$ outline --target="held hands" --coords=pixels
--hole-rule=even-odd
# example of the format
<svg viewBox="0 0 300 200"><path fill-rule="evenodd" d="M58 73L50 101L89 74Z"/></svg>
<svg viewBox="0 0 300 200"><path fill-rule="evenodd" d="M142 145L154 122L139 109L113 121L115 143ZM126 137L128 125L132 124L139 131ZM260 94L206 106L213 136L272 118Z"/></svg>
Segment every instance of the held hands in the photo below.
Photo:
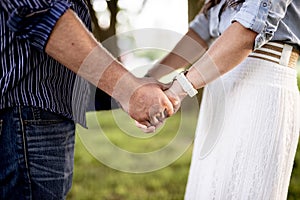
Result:
<svg viewBox="0 0 300 200"><path fill-rule="evenodd" d="M178 82L179 81L175 80L169 89L165 90L164 92L168 99L171 103L173 107L173 113L171 114L174 114L179 110L181 103L182 100L186 97L187 93L185 92L184 91L181 86ZM136 121L136 126L146 133L154 132L159 126L163 124L164 120L171 115L164 112L163 113L151 112L150 115L150 117L154 123L145 123L138 121Z"/></svg>
<svg viewBox="0 0 300 200"><path fill-rule="evenodd" d="M142 81L147 81L143 85L135 90L130 98L129 103L128 112L130 116L141 124L148 127L153 126L157 126L161 124L166 117L173 115L174 111L173 105L163 91L167 87L164 85L159 83L151 78L146 78Z"/></svg>
<svg viewBox="0 0 300 200"><path fill-rule="evenodd" d="M152 127L158 127L164 120L166 118L174 114L174 110L173 105L163 91L169 87L160 83L153 78L134 78L128 73L128 77L124 76L115 87L113 96L116 98L121 105L122 109L130 115L134 119L138 122L140 126L145 127L151 127L151 133L156 129Z"/></svg>

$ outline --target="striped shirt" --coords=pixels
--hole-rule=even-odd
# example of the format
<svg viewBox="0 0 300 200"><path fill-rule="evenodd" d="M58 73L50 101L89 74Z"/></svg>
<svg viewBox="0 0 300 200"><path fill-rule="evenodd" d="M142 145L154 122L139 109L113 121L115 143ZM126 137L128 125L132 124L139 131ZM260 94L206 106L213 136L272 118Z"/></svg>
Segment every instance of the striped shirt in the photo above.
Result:
<svg viewBox="0 0 300 200"><path fill-rule="evenodd" d="M84 80L78 77L71 71L56 61L45 53L45 47L52 30L58 20L69 8L73 9L90 30L90 20L87 7L82 0L0 0L0 35L1 39L0 48L1 52L0 63L1 67L0 72L0 109L16 106L33 106L57 113L84 125L85 123L85 106L88 100L89 84Z"/></svg>

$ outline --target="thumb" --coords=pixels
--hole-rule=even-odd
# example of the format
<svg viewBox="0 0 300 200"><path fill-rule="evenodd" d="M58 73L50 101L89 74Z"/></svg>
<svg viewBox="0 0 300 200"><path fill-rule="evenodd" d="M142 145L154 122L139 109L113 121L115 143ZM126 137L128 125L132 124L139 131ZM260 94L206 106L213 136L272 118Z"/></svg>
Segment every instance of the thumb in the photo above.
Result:
<svg viewBox="0 0 300 200"><path fill-rule="evenodd" d="M172 83L173 82L167 83L163 83L159 82L157 83L161 90L165 91L169 89L171 87Z"/></svg>
<svg viewBox="0 0 300 200"><path fill-rule="evenodd" d="M176 113L177 112L181 105L181 101L179 97L172 92L170 91L172 90L166 90L165 93L168 98L172 104L174 112Z"/></svg>
<svg viewBox="0 0 300 200"><path fill-rule="evenodd" d="M174 114L174 110L175 110L173 106L173 104L170 99L167 98L165 102L165 106L166 106L164 111L164 115L167 117L169 117L173 115Z"/></svg>

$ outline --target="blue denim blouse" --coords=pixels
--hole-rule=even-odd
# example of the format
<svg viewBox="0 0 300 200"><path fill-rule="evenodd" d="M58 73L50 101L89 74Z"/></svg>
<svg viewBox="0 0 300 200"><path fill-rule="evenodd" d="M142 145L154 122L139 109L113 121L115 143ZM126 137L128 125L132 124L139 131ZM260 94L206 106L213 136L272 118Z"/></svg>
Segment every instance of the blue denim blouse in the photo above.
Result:
<svg viewBox="0 0 300 200"><path fill-rule="evenodd" d="M211 39L213 39L221 35L232 22L237 21L245 27L250 29L258 33L255 42L254 49L261 47L263 45L269 41L281 41L300 47L300 30L299 26L300 18L300 1L290 0L247 0L235 7L227 7L223 10L222 10L227 0L222 0L219 4L213 7L208 11L207 16L200 12L190 24L190 28L194 30L203 39L209 43Z"/></svg>

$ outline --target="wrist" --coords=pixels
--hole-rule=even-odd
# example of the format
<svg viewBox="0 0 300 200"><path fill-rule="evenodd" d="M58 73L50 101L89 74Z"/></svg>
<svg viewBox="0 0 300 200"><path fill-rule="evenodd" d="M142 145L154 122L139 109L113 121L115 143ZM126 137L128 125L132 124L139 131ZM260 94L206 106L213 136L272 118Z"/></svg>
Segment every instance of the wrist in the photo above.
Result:
<svg viewBox="0 0 300 200"><path fill-rule="evenodd" d="M188 78L186 77L184 72L182 72L178 74L175 78L175 79L181 87L184 92L185 92L191 97L195 96L198 92L194 87L190 81L190 80L186 79Z"/></svg>
<svg viewBox="0 0 300 200"><path fill-rule="evenodd" d="M141 87L142 83L141 82L138 78L134 76L129 72L125 74L117 81L117 82L114 87L112 95L113 98L117 100L125 111L128 111L129 107L130 99L131 97L138 88Z"/></svg>
<svg viewBox="0 0 300 200"><path fill-rule="evenodd" d="M188 94L189 93L185 92L180 84L177 80L174 80L174 81L170 89L171 93L172 92L179 97L180 100L183 100Z"/></svg>

